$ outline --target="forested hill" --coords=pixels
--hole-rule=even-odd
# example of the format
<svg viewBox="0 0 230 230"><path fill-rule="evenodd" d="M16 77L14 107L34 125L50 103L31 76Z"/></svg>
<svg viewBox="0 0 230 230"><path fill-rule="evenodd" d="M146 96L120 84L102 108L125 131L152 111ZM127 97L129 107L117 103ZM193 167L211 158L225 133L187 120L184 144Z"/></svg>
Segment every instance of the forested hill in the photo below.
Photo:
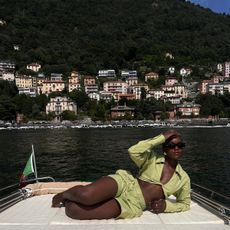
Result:
<svg viewBox="0 0 230 230"><path fill-rule="evenodd" d="M206 65L210 63L219 62L230 60L230 16L215 14L209 10L201 8L183 0L55 0L25 0L21 1L7 0L0 0L0 59L16 61L18 70L27 64L35 61L41 63L45 72L67 72L74 68L87 73L96 74L99 69L119 69L123 68L130 69L145 67L155 70L158 66L175 64L173 65L195 64ZM176 57L173 61L165 60L164 55L167 51ZM12 49L14 44L19 45L19 51Z"/></svg>

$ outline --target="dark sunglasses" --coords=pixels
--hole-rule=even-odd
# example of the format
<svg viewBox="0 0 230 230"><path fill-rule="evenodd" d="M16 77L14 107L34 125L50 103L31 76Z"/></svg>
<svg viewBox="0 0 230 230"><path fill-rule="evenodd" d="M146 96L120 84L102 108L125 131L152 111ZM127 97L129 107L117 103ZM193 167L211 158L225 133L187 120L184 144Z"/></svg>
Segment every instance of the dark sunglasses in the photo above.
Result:
<svg viewBox="0 0 230 230"><path fill-rule="evenodd" d="M172 149L176 147L180 148L181 149L185 147L185 143L181 142L180 142L176 144L174 143L168 143L164 145L164 147Z"/></svg>

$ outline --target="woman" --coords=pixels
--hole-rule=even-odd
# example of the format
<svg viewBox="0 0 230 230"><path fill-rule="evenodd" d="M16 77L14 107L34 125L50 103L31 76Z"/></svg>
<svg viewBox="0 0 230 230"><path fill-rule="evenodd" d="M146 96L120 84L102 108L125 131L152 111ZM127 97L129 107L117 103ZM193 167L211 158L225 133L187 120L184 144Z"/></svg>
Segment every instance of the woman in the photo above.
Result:
<svg viewBox="0 0 230 230"><path fill-rule="evenodd" d="M121 218L132 218L141 216L144 210L149 210L154 213L171 212L177 212L189 210L190 206L190 180L188 175L182 168L178 162L179 158L182 156L185 145L181 140L180 134L175 130L170 130L153 138L142 141L131 147L128 151L132 159L140 169L137 179L132 176L128 171L122 170L118 170L115 175L106 176L93 183L83 186L76 186L53 196L52 207L56 207L65 206L66 215L75 219L98 219ZM156 154L153 150L153 148L163 143L163 154ZM176 203L165 199L172 194L176 196Z"/></svg>

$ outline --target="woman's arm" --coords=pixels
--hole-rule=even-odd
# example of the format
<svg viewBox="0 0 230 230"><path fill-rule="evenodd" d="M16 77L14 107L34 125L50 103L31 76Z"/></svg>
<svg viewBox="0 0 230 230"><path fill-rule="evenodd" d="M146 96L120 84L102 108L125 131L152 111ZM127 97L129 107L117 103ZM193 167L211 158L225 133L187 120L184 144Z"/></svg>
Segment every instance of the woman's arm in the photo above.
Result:
<svg viewBox="0 0 230 230"><path fill-rule="evenodd" d="M134 145L128 149L128 152L131 158L139 168L141 167L148 158L151 151L154 147L161 144L165 142L165 136L162 134L161 134L157 136L156 137L145 140L140 141L135 145Z"/></svg>
<svg viewBox="0 0 230 230"><path fill-rule="evenodd" d="M166 205L165 212L177 212L186 211L190 209L191 198L190 191L191 193L191 188L189 176L186 181L186 182L183 187L174 194L176 197L176 202L172 202L168 200L166 200Z"/></svg>

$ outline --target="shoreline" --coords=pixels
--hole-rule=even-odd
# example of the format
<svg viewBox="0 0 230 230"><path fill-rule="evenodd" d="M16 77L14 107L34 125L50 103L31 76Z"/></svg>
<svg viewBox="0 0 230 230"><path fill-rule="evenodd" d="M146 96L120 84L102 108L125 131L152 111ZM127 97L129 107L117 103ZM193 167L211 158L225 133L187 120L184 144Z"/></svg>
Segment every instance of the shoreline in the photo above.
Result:
<svg viewBox="0 0 230 230"><path fill-rule="evenodd" d="M0 130L17 130L40 129L68 129L66 128L74 129L97 128L123 128L127 127L134 128L146 128L150 127L155 128L226 128L230 128L230 121L227 120L223 121L217 120L219 121L210 122L202 120L186 120L168 121L158 122L149 120L127 121L122 120L122 121L101 122L83 121L74 121L76 122L64 121L59 123L55 123L43 121L30 122L23 124L18 124L14 125L10 124L5 124L0 126Z"/></svg>

